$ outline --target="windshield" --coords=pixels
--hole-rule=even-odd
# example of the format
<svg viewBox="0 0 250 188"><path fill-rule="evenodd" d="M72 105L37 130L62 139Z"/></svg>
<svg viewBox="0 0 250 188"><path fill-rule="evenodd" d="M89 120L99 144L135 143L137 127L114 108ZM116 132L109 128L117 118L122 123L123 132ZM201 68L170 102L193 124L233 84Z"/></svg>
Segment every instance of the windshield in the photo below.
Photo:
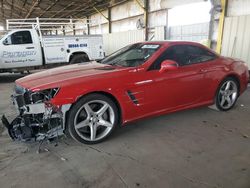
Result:
<svg viewBox="0 0 250 188"><path fill-rule="evenodd" d="M106 64L119 66L130 67L135 67L141 65L148 59L159 49L160 45L158 44L144 44L138 43L140 44L135 44L127 46L123 48L112 54L106 58L101 61L101 63Z"/></svg>

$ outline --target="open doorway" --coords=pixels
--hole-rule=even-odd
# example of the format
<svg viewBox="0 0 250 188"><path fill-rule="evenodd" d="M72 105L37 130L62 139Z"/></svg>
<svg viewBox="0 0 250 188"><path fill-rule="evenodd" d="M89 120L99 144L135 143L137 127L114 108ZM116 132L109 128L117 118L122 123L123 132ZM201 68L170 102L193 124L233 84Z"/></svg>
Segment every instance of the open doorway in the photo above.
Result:
<svg viewBox="0 0 250 188"><path fill-rule="evenodd" d="M208 41L209 31L209 23L211 18L210 11L212 6L210 1L205 1L207 2L202 2L189 4L175 7L169 10L168 15L168 20L167 39L170 40L181 40L190 41L201 42L206 44L210 42Z"/></svg>

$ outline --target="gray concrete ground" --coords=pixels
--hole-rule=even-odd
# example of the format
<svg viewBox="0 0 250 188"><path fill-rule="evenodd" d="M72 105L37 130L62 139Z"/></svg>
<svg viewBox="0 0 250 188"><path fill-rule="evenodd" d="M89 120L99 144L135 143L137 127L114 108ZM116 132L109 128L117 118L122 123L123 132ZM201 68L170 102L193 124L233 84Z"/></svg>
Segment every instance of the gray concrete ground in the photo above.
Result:
<svg viewBox="0 0 250 188"><path fill-rule="evenodd" d="M156 187L179 188L250 188L250 183L250 88L240 98L235 108L228 112L219 112L206 108L194 109L136 122L120 129L106 142L90 146L77 143L64 137L56 148L53 144L46 144L50 152L36 153L37 145L11 142L5 131L1 133L0 140L0 188L13 187L25 188L34 187L38 188L49 187L58 187L62 188L75 187ZM6 113L9 118L14 118L14 108L10 105L9 97L12 92L13 82L20 75L0 75L0 114Z"/></svg>

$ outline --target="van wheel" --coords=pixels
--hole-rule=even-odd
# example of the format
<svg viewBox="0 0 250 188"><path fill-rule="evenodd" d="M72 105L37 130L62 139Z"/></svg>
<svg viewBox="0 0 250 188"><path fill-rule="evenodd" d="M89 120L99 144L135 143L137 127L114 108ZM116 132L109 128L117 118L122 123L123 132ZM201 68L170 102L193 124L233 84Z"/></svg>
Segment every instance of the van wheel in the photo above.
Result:
<svg viewBox="0 0 250 188"><path fill-rule="evenodd" d="M88 62L89 60L88 56L85 54L76 54L75 56L74 54L69 63L71 64L75 64L79 63Z"/></svg>
<svg viewBox="0 0 250 188"><path fill-rule="evenodd" d="M119 122L118 108L114 102L109 98L103 95L99 94L90 94L80 99L72 108L69 113L67 125L68 130L67 131L71 137L77 141L87 144L93 144L98 143L102 141L108 137L114 130L117 126Z"/></svg>

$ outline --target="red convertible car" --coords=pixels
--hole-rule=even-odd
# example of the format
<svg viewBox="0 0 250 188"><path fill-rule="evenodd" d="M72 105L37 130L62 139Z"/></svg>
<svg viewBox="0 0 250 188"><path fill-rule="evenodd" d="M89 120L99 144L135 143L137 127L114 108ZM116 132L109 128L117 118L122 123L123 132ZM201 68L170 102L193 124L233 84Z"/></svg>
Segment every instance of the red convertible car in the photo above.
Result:
<svg viewBox="0 0 250 188"><path fill-rule="evenodd" d="M100 62L90 62L65 66L44 71L27 76L16 81L15 93L12 97L20 112L19 116L10 123L4 116L2 120L8 129L11 138L21 140L39 140L50 139L62 134L66 133L78 141L89 144L100 142L107 138L117 126L143 118L201 106L208 106L214 104L220 111L226 111L232 108L241 94L246 90L249 78L248 68L244 62L230 58L223 57L200 44L191 42L163 41L165 42L143 42L130 45L114 53Z"/></svg>

